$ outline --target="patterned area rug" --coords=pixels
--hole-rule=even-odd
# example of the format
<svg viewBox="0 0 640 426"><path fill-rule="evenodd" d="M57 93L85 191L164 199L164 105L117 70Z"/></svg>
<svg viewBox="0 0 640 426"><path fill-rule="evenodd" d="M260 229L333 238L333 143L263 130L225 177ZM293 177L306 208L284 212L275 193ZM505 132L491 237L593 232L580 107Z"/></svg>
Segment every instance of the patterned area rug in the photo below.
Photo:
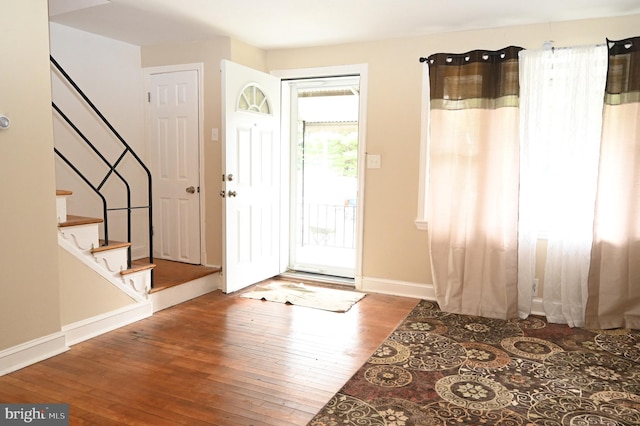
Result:
<svg viewBox="0 0 640 426"><path fill-rule="evenodd" d="M314 418L308 425L390 425L399 426L422 425L542 425L546 426L575 425L640 425L640 332L625 329L604 331L598 330L572 329L565 325L549 324L540 317L508 321L443 313L436 303L422 300L361 368Z"/></svg>

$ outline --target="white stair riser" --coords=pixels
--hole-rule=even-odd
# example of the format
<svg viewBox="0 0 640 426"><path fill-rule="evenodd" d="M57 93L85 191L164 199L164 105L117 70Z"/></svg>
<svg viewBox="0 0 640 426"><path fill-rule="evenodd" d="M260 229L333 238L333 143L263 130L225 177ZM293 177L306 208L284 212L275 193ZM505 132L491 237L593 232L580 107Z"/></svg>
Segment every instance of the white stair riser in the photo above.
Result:
<svg viewBox="0 0 640 426"><path fill-rule="evenodd" d="M67 221L67 195L56 195L56 205L57 223L62 223Z"/></svg>
<svg viewBox="0 0 640 426"><path fill-rule="evenodd" d="M98 224L83 224L85 225L80 225L64 227L59 228L63 237L71 242L82 251L89 251L94 248L99 246L99 231Z"/></svg>
<svg viewBox="0 0 640 426"><path fill-rule="evenodd" d="M121 247L123 248L112 249L93 253L94 258L99 264L103 266L109 271L113 273L117 273L128 268L127 263L127 247Z"/></svg>
<svg viewBox="0 0 640 426"><path fill-rule="evenodd" d="M139 294L143 294L147 295L151 287L151 270L143 270L136 272L127 274L122 276L122 281L125 285L127 287Z"/></svg>

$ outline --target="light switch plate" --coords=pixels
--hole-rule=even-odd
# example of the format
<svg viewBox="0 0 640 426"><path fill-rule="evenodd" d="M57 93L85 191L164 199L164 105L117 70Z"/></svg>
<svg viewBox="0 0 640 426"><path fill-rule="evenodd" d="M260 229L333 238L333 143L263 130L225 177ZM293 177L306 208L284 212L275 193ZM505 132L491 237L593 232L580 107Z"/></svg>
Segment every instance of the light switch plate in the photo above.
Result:
<svg viewBox="0 0 640 426"><path fill-rule="evenodd" d="M381 167L381 159L380 155L374 154L367 154L367 168L372 169L377 169Z"/></svg>

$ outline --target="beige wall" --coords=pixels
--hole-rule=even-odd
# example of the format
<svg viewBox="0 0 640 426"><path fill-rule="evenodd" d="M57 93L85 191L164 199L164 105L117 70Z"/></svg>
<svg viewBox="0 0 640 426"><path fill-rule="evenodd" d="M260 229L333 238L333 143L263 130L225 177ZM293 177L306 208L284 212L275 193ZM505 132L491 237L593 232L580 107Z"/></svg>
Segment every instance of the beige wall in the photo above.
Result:
<svg viewBox="0 0 640 426"><path fill-rule="evenodd" d="M267 51L267 69L274 70L330 66L348 64L369 63L368 87L367 152L381 155L382 168L366 170L363 263L363 277L432 284L427 247L427 232L418 230L414 224L417 214L420 135L421 119L421 91L422 67L418 58L440 52L460 53L476 49L498 49L512 44L531 49L541 48L544 41L553 40L556 47L604 43L606 38L617 39L640 35L640 15L619 18L604 19L469 31L366 43L298 49Z"/></svg>
<svg viewBox="0 0 640 426"><path fill-rule="evenodd" d="M12 122L11 127L0 131L0 198L3 204L0 214L2 242L0 249L0 350L60 331L60 293L55 211L55 186L49 66L49 45L47 0L3 2L0 21L3 37L0 47L0 113L9 116Z"/></svg>
<svg viewBox="0 0 640 426"><path fill-rule="evenodd" d="M231 38L231 54L229 59L235 62L263 72L267 72L266 62L267 56L266 52L245 43L244 43Z"/></svg>
<svg viewBox="0 0 640 426"><path fill-rule="evenodd" d="M61 313L61 324L64 326L116 310L125 306L135 303L135 301L96 272L86 266L83 262L59 246L61 299L60 305Z"/></svg>

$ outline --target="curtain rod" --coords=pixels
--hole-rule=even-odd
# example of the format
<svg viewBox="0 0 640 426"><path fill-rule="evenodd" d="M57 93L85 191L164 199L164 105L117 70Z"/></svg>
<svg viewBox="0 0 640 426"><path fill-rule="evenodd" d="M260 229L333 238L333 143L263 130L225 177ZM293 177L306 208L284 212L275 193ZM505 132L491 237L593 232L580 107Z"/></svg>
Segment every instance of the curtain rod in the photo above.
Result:
<svg viewBox="0 0 640 426"><path fill-rule="evenodd" d="M601 43L593 45L582 45L585 46L605 46L610 47L617 44L632 43L630 39L619 40L615 41L607 39L607 43ZM545 41L542 48L545 50L569 49L581 46L573 46L555 47L552 45L553 41ZM419 62L422 63L428 61L428 57L419 57ZM464 55L462 54L450 54L453 56L460 55Z"/></svg>
<svg viewBox="0 0 640 426"><path fill-rule="evenodd" d="M437 53L433 54L428 57L420 57L418 61L422 63L428 61L432 58L436 56L445 55L449 58L464 58L468 61L470 57L478 55L482 55L482 59L486 60L491 57L495 57L499 56L503 59L507 56L512 54L512 52L514 49L518 51L523 49L522 47L516 46L511 45L497 50L483 49L475 49L467 52L461 53Z"/></svg>

